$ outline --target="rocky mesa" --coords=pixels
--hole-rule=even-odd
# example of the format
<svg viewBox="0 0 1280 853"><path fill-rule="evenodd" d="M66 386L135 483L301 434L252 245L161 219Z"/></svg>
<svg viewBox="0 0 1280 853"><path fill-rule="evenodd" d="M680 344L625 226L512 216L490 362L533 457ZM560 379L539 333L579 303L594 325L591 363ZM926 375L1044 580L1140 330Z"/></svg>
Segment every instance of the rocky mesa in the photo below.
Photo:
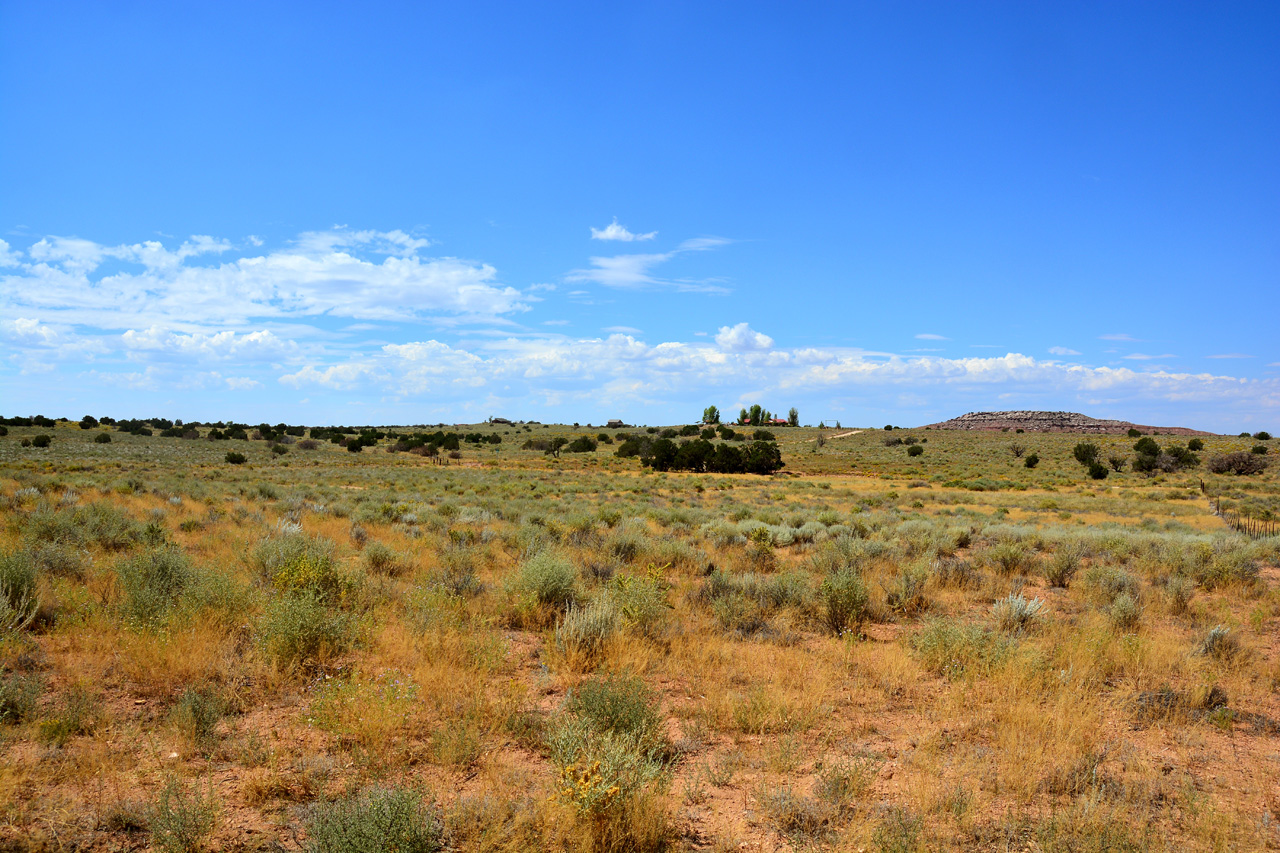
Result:
<svg viewBox="0 0 1280 853"><path fill-rule="evenodd" d="M927 425L933 429L998 431L1021 429L1027 432L1056 432L1098 434L1125 434L1132 428L1148 434L1196 435L1207 436L1213 433L1182 427L1166 427L1134 424L1124 421L1093 418L1079 413L1069 412L1023 411L1003 411L999 412L972 412L947 421Z"/></svg>

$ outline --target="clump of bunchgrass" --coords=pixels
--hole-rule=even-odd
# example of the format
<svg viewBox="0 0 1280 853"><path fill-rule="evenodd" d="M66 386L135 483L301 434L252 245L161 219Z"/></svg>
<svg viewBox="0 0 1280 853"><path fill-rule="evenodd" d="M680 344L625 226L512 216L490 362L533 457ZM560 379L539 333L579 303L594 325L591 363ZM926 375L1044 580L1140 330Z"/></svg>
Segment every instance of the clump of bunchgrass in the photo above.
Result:
<svg viewBox="0 0 1280 853"><path fill-rule="evenodd" d="M623 625L622 615L610 595L601 595L584 606L570 605L554 632L554 641L556 649L573 669L590 669L599 663L612 640L618 635Z"/></svg>

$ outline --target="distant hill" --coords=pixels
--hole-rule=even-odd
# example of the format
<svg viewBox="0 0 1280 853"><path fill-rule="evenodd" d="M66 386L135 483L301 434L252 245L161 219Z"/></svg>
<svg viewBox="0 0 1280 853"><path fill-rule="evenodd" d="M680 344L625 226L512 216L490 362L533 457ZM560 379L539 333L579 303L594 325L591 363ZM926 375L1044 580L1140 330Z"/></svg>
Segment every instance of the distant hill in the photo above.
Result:
<svg viewBox="0 0 1280 853"><path fill-rule="evenodd" d="M998 431L1022 429L1027 432L1058 432L1100 434L1124 434L1132 428L1145 433L1209 436L1213 433L1182 427L1166 427L1139 425L1124 421L1097 419L1079 413L1034 411L1005 411L1001 412L972 412L950 420L929 425L932 429Z"/></svg>

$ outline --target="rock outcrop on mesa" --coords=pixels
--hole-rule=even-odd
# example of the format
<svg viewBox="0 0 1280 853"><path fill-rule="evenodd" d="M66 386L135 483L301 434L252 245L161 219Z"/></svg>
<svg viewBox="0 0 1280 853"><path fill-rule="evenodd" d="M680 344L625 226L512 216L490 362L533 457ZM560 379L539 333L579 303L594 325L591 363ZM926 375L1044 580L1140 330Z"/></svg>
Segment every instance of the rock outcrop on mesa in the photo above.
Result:
<svg viewBox="0 0 1280 853"><path fill-rule="evenodd" d="M1198 435L1212 435L1212 433L1181 427L1164 427L1134 424L1126 421L1098 419L1071 412L1021 411L1003 411L999 412L972 412L944 422L927 425L933 429L995 431L1021 429L1027 432L1056 432L1098 434L1125 434L1132 428L1148 434Z"/></svg>

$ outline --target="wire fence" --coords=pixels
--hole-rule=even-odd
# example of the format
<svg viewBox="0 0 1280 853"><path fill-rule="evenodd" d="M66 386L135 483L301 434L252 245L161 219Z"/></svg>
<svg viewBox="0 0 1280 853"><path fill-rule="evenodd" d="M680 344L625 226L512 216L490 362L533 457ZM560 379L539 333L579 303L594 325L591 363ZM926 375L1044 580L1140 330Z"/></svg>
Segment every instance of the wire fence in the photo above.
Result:
<svg viewBox="0 0 1280 853"><path fill-rule="evenodd" d="M1241 515L1238 511L1232 509L1222 510L1219 498L1215 498L1213 504L1214 513L1221 518L1233 529L1252 538L1261 538L1275 536L1280 536L1280 521L1275 520L1259 519Z"/></svg>

